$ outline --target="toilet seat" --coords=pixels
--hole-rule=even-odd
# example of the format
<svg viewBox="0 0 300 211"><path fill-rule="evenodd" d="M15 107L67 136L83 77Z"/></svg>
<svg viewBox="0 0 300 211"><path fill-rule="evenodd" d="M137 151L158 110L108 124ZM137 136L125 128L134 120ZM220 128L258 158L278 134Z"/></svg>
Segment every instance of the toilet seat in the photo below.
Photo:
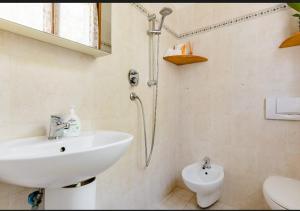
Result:
<svg viewBox="0 0 300 211"><path fill-rule="evenodd" d="M285 177L279 176L272 176L268 178L264 182L263 186L263 190L266 197L273 201L276 204L284 209L300 209L300 181L293 179Z"/></svg>

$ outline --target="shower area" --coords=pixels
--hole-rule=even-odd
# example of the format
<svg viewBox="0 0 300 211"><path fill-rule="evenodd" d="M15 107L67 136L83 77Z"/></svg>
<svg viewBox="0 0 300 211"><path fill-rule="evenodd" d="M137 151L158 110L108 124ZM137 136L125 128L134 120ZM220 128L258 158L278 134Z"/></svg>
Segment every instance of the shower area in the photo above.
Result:
<svg viewBox="0 0 300 211"><path fill-rule="evenodd" d="M145 153L145 167L148 167L150 164L155 144L156 127L157 119L158 92L159 90L159 70L160 72L159 64L160 54L159 56L160 46L160 35L162 34L162 30L165 18L173 12L171 8L165 7L159 11L161 18L157 27L156 25L157 19L155 14L148 15L149 29L147 32L149 39L149 78L147 82L147 86L153 89L153 98L152 121L151 128L147 128L144 105L141 98L133 91L130 95L130 100L134 101L138 101L142 112L143 130L143 134ZM134 70L130 70L128 77L131 86L137 86L139 79L139 73ZM149 138L146 131L151 129ZM150 144L147 143L150 139ZM148 146L149 146L150 145L150 150Z"/></svg>

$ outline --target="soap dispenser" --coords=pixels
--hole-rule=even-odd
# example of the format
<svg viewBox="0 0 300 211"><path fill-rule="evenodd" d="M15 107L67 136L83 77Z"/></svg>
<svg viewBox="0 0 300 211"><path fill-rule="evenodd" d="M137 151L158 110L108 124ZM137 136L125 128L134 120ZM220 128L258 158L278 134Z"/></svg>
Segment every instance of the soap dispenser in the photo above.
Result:
<svg viewBox="0 0 300 211"><path fill-rule="evenodd" d="M70 125L68 129L64 129L64 136L69 137L79 136L80 134L81 126L79 117L78 117L75 112L75 108L72 104L72 106L70 106L69 114L66 114L64 117L64 122L69 123L69 125Z"/></svg>

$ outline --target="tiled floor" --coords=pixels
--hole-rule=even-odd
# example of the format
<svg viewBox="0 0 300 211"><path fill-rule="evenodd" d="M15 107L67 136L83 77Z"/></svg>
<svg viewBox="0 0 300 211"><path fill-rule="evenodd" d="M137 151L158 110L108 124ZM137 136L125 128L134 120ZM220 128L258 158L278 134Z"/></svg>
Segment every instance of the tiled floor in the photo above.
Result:
<svg viewBox="0 0 300 211"><path fill-rule="evenodd" d="M197 210L201 210L196 201L196 194L188 190L180 188L175 188L162 202L159 207L161 209L178 209ZM206 209L210 210L214 210L214 209L218 210L222 209L223 210L233 210L234 208L230 206L228 206L220 202L216 202L216 203Z"/></svg>

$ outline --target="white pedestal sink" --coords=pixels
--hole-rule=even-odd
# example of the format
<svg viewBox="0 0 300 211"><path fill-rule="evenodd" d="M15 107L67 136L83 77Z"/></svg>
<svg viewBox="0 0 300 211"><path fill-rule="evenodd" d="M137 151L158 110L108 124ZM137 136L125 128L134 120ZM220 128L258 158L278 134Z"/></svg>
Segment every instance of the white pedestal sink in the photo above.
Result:
<svg viewBox="0 0 300 211"><path fill-rule="evenodd" d="M46 188L46 202L47 200L47 190L55 190L60 191L62 187L72 185L94 177L108 168L116 162L125 152L133 139L132 135L126 133L113 131L98 131L90 133L84 133L78 137L70 137L57 140L48 140L47 137L37 137L9 140L0 143L0 181L8 183L27 187L42 188ZM79 190L81 188L75 187ZM57 207L59 210L59 203Z"/></svg>

